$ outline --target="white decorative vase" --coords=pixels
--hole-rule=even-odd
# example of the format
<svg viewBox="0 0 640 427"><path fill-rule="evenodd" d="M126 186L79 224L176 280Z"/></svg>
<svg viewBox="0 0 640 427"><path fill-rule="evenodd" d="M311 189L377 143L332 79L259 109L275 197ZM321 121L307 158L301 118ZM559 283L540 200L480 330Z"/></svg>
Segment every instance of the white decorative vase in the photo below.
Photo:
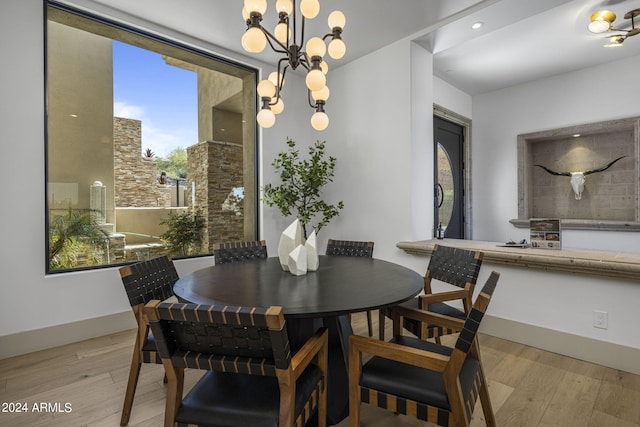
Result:
<svg viewBox="0 0 640 427"><path fill-rule="evenodd" d="M281 266L285 271L289 271L288 262L289 254L298 246L303 244L303 237L301 224L297 218L282 232L278 247L278 254Z"/></svg>
<svg viewBox="0 0 640 427"><path fill-rule="evenodd" d="M307 239L305 245L307 256L307 271L316 271L319 266L319 257L317 247L317 243L316 232L314 229Z"/></svg>
<svg viewBox="0 0 640 427"><path fill-rule="evenodd" d="M289 253L288 258L288 268L290 273L297 276L304 275L307 273L307 251L304 245L300 244L294 250Z"/></svg>

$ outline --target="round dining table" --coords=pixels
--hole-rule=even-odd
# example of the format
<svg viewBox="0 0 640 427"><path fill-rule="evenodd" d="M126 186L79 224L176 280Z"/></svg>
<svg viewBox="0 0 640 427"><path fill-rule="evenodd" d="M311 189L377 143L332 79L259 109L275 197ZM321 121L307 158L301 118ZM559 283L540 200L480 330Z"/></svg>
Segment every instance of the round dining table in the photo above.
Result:
<svg viewBox="0 0 640 427"><path fill-rule="evenodd" d="M372 258L340 256L320 256L319 269L298 277L283 269L278 258L259 259L242 262L221 264L198 270L179 279L174 286L174 293L182 301L199 304L256 307L281 306L284 313L292 349L298 349L320 326L326 326L329 332L328 425L335 425L348 415L348 371L347 366L348 340L352 332L348 314L352 313L389 307L411 299L423 289L423 277L413 270L390 262Z"/></svg>

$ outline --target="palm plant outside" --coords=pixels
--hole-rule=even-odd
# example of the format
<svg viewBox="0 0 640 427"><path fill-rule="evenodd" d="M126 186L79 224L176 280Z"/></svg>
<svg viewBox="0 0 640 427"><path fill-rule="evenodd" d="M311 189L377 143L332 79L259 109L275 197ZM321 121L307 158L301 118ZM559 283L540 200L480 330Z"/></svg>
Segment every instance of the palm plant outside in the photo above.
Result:
<svg viewBox="0 0 640 427"><path fill-rule="evenodd" d="M98 224L91 209L74 210L69 206L66 215L56 215L51 218L49 224L49 265L51 270L74 268L81 253L87 253L89 265L101 264L101 259L108 247L109 234Z"/></svg>
<svg viewBox="0 0 640 427"><path fill-rule="evenodd" d="M336 158L329 156L328 161L325 157L325 142L318 141L308 149L309 159L300 159L299 152L295 147L295 141L287 139L288 150L280 153L272 163L281 180L281 185L266 184L263 188L263 202L271 207L275 205L285 217L295 214L302 225L305 240L307 236L307 225L311 226L317 233L335 217L344 206L343 201L339 201L336 205L326 203L321 197L324 186L328 183L333 181ZM311 224L314 219L318 221L315 225Z"/></svg>

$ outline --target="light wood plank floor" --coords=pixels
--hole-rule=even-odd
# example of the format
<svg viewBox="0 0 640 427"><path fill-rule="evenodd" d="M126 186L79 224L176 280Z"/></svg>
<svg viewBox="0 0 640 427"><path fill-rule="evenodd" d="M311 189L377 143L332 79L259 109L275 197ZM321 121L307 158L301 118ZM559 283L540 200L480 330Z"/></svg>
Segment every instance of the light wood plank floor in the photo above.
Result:
<svg viewBox="0 0 640 427"><path fill-rule="evenodd" d="M545 427L555 426L604 427L640 426L640 376L635 375L577 360L481 334L481 349L498 426ZM25 426L34 427L118 426L135 334L133 330L0 361L0 426L15 427ZM129 425L133 427L162 426L164 409L163 367L143 365ZM428 424L362 404L362 425L367 427L424 426ZM353 320L355 333L366 334L365 314L355 314ZM481 408L476 406L472 426L485 426ZM15 403L27 404L28 413L5 412ZM202 375L189 370L185 391ZM34 413L34 405L47 404L46 410ZM348 427L348 419L340 422L339 427ZM373 312L375 331L377 315Z"/></svg>

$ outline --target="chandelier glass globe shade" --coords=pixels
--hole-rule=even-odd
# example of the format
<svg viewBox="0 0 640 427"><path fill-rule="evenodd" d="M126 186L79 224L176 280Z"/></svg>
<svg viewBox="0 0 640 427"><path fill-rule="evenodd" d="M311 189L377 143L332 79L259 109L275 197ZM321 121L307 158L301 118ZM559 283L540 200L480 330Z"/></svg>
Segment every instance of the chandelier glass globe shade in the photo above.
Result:
<svg viewBox="0 0 640 427"><path fill-rule="evenodd" d="M301 0L300 6L300 10L306 19L311 19L315 18L318 14L320 9L320 5L318 0Z"/></svg>
<svg viewBox="0 0 640 427"><path fill-rule="evenodd" d="M268 128L272 127L275 123L276 120L275 115L270 109L261 109L259 113L257 115L257 120L260 126L264 128Z"/></svg>
<svg viewBox="0 0 640 427"><path fill-rule="evenodd" d="M282 73L278 73L277 71L274 71L269 74L268 80L272 82L274 85L279 86L282 88L284 85L285 81L283 77Z"/></svg>
<svg viewBox="0 0 640 427"><path fill-rule="evenodd" d="M317 70L312 70L308 72L305 80L307 86L309 90L314 91L322 89L326 84L326 78L324 74L323 74L321 70L315 69Z"/></svg>
<svg viewBox="0 0 640 427"><path fill-rule="evenodd" d="M276 3L276 9L278 13L283 12L289 14L291 13L293 9L293 5L291 0L277 0Z"/></svg>
<svg viewBox="0 0 640 427"><path fill-rule="evenodd" d="M276 88L273 82L267 79L260 81L257 87L257 91L260 97L265 97L270 98L275 96L276 94Z"/></svg>
<svg viewBox="0 0 640 427"><path fill-rule="evenodd" d="M265 35L262 30L256 27L250 27L244 34L241 41L243 47L247 52L252 53L258 53L262 52L265 48L267 44L267 40Z"/></svg>
<svg viewBox="0 0 640 427"><path fill-rule="evenodd" d="M329 87L325 85L323 88L317 91L312 91L311 95L315 101L321 100L324 101L328 100L330 93Z"/></svg>
<svg viewBox="0 0 640 427"><path fill-rule="evenodd" d="M329 70L329 66L324 60L320 62L320 68L323 74L327 74Z"/></svg>
<svg viewBox="0 0 640 427"><path fill-rule="evenodd" d="M277 24L274 31L274 35L277 40L282 44L286 44L291 35L291 33L286 23L281 23Z"/></svg>
<svg viewBox="0 0 640 427"><path fill-rule="evenodd" d="M279 98L277 102L273 105L271 105L271 109L275 115L280 114L284 109L284 103L282 99L283 98Z"/></svg>
<svg viewBox="0 0 640 427"><path fill-rule="evenodd" d="M346 18L344 14L340 11L336 10L332 12L331 13L328 18L328 25L330 29L337 28L335 27L343 28L345 28L344 27L346 23Z"/></svg>
<svg viewBox="0 0 640 427"><path fill-rule="evenodd" d="M326 46L322 38L318 37L312 37L307 41L306 46L306 52L310 58L316 56L322 57L326 54Z"/></svg>
<svg viewBox="0 0 640 427"><path fill-rule="evenodd" d="M316 130L321 131L327 128L329 123L329 119L326 113L324 112L316 112L312 115L311 119L311 123L312 127Z"/></svg>
<svg viewBox="0 0 640 427"><path fill-rule="evenodd" d="M244 5L245 9L249 12L257 12L261 14L265 14L267 7L267 0L245 0Z"/></svg>
<svg viewBox="0 0 640 427"><path fill-rule="evenodd" d="M344 42L340 39L334 39L329 43L328 50L329 56L334 59L341 59L345 55L346 51L346 46Z"/></svg>

